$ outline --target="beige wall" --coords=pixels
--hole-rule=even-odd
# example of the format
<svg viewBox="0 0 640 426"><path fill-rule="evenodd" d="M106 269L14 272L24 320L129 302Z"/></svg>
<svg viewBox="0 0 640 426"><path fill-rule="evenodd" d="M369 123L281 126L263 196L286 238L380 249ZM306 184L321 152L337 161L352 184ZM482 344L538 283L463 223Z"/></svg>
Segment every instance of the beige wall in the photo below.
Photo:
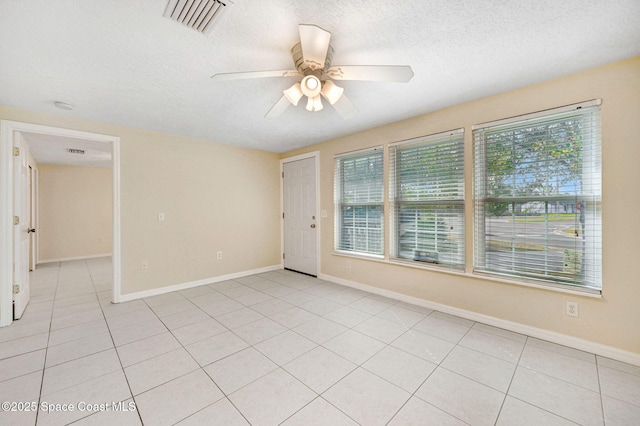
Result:
<svg viewBox="0 0 640 426"><path fill-rule="evenodd" d="M116 136L120 137L121 189L122 295L262 268L280 265L279 172L279 154L224 145L207 140L185 137L0 106L0 119L31 123ZM165 212L165 221L158 222L158 212ZM223 251L223 260L216 260L216 251ZM141 261L148 263L148 269L141 270Z"/></svg>
<svg viewBox="0 0 640 426"><path fill-rule="evenodd" d="M329 213L321 222L321 273L365 284L470 311L587 340L640 354L640 283L637 268L640 251L640 234L636 231L640 201L635 188L640 180L640 141L640 56L631 59L573 75L452 107L414 118L283 154L283 158L311 151L320 151L321 208ZM472 274L472 125L597 98L602 98L603 223L603 297L598 299L483 279ZM346 257L333 255L333 155L339 153L384 144L386 150L388 143L463 127L465 128L467 270L466 274L452 274L408 267L389 263L353 258L351 271L346 269ZM580 318L567 317L564 313L565 301L579 301ZM387 253L389 237L386 229Z"/></svg>
<svg viewBox="0 0 640 426"><path fill-rule="evenodd" d="M213 142L145 132L145 137L140 137L132 143L123 140L121 144L123 279L127 279L127 292L143 290L272 266L280 264L279 173L279 162L277 154L219 144ZM148 270L140 270L141 261L148 262ZM223 260L216 260L216 251L223 251ZM158 221L159 212L165 213L165 222Z"/></svg>
<svg viewBox="0 0 640 426"><path fill-rule="evenodd" d="M39 164L38 198L39 216L39 261L92 256L112 253L112 169Z"/></svg>

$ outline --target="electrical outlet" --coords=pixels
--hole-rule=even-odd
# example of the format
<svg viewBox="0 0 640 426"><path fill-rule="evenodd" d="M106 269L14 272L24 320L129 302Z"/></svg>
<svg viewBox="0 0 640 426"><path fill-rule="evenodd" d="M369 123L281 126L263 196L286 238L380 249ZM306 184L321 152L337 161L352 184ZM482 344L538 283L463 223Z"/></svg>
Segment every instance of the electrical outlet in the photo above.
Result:
<svg viewBox="0 0 640 426"><path fill-rule="evenodd" d="M351 270L352 268L352 261L350 260L346 260L346 268L347 270Z"/></svg>
<svg viewBox="0 0 640 426"><path fill-rule="evenodd" d="M141 262L141 269L143 270L147 270L148 268L148 262L145 260Z"/></svg>
<svg viewBox="0 0 640 426"><path fill-rule="evenodd" d="M217 260L221 260L223 257L223 252L221 251L217 251L216 256Z"/></svg>
<svg viewBox="0 0 640 426"><path fill-rule="evenodd" d="M566 302L566 315L574 317L579 317L579 313L578 304L577 302Z"/></svg>
<svg viewBox="0 0 640 426"><path fill-rule="evenodd" d="M165 214L163 212L159 212L161 213L158 213L158 221L164 221L165 219Z"/></svg>

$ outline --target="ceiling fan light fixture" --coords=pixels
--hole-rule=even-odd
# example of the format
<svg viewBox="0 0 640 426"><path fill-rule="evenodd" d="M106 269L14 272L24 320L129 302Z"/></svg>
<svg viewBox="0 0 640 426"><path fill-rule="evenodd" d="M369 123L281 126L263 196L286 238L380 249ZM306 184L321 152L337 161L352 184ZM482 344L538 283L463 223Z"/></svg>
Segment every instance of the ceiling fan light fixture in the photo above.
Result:
<svg viewBox="0 0 640 426"><path fill-rule="evenodd" d="M296 83L289 88L283 91L284 95L289 101L292 105L297 106L299 101L304 95L301 89L301 83Z"/></svg>
<svg viewBox="0 0 640 426"><path fill-rule="evenodd" d="M319 111L323 109L323 106L321 101L321 97L318 95L314 96L316 97L308 97L308 101L307 104L306 109L311 112Z"/></svg>
<svg viewBox="0 0 640 426"><path fill-rule="evenodd" d="M340 98L343 95L344 89L338 86L330 80L325 81L321 91L322 96L333 106Z"/></svg>
<svg viewBox="0 0 640 426"><path fill-rule="evenodd" d="M331 45L331 33L315 25L307 24L298 24L300 41L291 47L291 54L295 70L280 70L224 73L213 74L212 79L221 81L269 77L301 78L298 83L285 90L280 98L266 114L264 118L271 119L279 116L291 105L297 106L304 95L308 97L306 109L311 112L323 109L322 98L324 98L342 118L347 119L352 117L358 112L345 93L343 88L336 85L332 80L345 81L363 81L408 82L414 75L410 66L390 65L332 65L333 57L333 49ZM178 9L191 11L191 3L210 2L227 2L232 0L164 0L181 5ZM167 8L173 11L178 6Z"/></svg>
<svg viewBox="0 0 640 426"><path fill-rule="evenodd" d="M319 95L321 90L321 83L318 77L314 75L308 75L303 78L300 84L303 94L311 98L315 97Z"/></svg>

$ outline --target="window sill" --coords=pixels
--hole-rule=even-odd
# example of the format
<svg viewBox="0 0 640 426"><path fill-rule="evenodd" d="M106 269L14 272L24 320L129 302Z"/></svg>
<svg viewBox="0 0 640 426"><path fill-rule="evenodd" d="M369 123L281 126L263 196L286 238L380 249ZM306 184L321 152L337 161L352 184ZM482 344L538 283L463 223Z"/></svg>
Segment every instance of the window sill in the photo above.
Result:
<svg viewBox="0 0 640 426"><path fill-rule="evenodd" d="M378 255L362 253L345 251L333 251L333 255L337 256L346 257L356 258L360 259L376 261L381 262L386 262L385 255Z"/></svg>
<svg viewBox="0 0 640 426"><path fill-rule="evenodd" d="M438 272L451 274L459 276L464 276L471 277L472 275L460 270L456 270L428 263L407 261L400 259L390 258L380 255L371 255L342 251L335 251L331 253L335 256L359 259L381 263L389 265L399 266L434 272Z"/></svg>
<svg viewBox="0 0 640 426"><path fill-rule="evenodd" d="M481 272L472 272L474 273L464 274L475 278L480 278L485 280L509 284L552 291L586 297L601 299L602 297L602 290L570 288L561 285L551 284L553 283L546 284L539 282L524 279L520 280L514 278L512 279L489 273Z"/></svg>
<svg viewBox="0 0 640 426"><path fill-rule="evenodd" d="M520 286L579 296L598 299L602 299L602 291L589 289L582 290L557 286L550 284L546 285L541 283L506 278L487 273L477 272L469 272L449 269L428 264L424 265L395 259L388 259L383 256L377 255L370 255L340 251L334 251L333 256L345 257L377 262L390 265L405 267L432 272L449 274L461 277L486 280L487 281Z"/></svg>
<svg viewBox="0 0 640 426"><path fill-rule="evenodd" d="M437 264L425 262L413 261L408 259L394 258L389 258L388 263L396 265L408 267L417 269L448 273L457 275L461 276L467 275L464 270L451 268L445 266L441 266Z"/></svg>

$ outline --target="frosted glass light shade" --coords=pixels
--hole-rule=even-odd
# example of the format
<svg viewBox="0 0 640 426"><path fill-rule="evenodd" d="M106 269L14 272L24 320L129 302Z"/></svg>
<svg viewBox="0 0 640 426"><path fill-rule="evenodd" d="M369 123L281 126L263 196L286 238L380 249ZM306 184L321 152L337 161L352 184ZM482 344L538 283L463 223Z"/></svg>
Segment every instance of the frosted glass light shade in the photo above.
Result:
<svg viewBox="0 0 640 426"><path fill-rule="evenodd" d="M336 85L331 80L327 80L322 88L321 95L333 106L340 98L343 95L344 89Z"/></svg>
<svg viewBox="0 0 640 426"><path fill-rule="evenodd" d="M295 83L295 84L290 87L290 88L283 91L284 95L289 101L292 105L297 106L299 101L304 95L301 89L301 87L300 83Z"/></svg>
<svg viewBox="0 0 640 426"><path fill-rule="evenodd" d="M305 80L306 86L309 90L314 90L318 87L318 83L317 79L312 78Z"/></svg>
<svg viewBox="0 0 640 426"><path fill-rule="evenodd" d="M314 97L320 94L321 88L321 83L317 76L312 75L308 75L302 79L301 84L301 89L304 94L309 97Z"/></svg>
<svg viewBox="0 0 640 426"><path fill-rule="evenodd" d="M318 95L314 97L308 97L308 100L306 108L307 110L312 112L319 111L323 109L323 106L321 101L321 97Z"/></svg>

